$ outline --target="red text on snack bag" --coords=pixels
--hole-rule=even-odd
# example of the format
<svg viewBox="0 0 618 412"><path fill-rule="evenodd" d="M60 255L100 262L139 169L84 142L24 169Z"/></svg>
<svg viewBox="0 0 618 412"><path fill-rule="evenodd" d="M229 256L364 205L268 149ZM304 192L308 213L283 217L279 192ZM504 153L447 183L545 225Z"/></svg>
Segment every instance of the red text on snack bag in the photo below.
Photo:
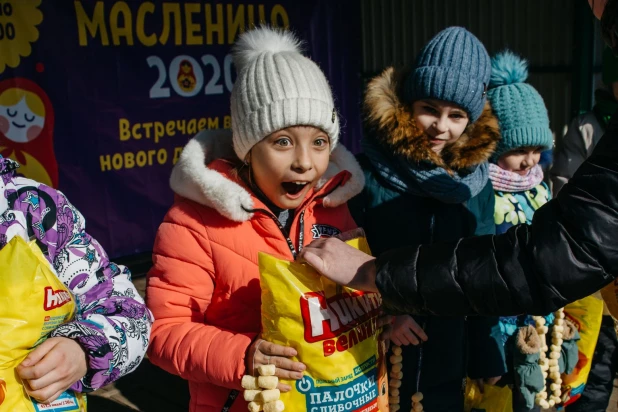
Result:
<svg viewBox="0 0 618 412"><path fill-rule="evenodd" d="M304 336L308 344L336 337L378 314L381 306L381 299L378 294L358 292L337 294L327 300L323 294L315 292L309 292L300 297L300 306L304 324Z"/></svg>
<svg viewBox="0 0 618 412"><path fill-rule="evenodd" d="M336 338L325 340L323 342L324 358L332 355L336 352L343 352L353 348L356 345L373 336L376 332L375 324L375 318L368 321L345 333L343 333Z"/></svg>
<svg viewBox="0 0 618 412"><path fill-rule="evenodd" d="M71 295L67 291L61 290L54 290L50 287L45 287L44 310L49 311L60 307L71 301Z"/></svg>

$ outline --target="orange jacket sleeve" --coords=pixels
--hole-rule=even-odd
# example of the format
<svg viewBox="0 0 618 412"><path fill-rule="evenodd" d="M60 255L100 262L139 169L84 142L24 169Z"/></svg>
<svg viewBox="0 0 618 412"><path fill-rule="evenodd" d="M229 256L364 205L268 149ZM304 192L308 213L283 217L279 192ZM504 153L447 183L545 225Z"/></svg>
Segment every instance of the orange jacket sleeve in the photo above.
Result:
<svg viewBox="0 0 618 412"><path fill-rule="evenodd" d="M229 388L240 389L240 382L245 370L245 353L257 334L247 333L237 333L204 323L205 315L213 294L214 284L214 272L210 244L200 215L192 204L180 202L171 209L158 231L153 252L153 267L148 274L147 303L155 318L151 336L151 342L148 353L152 362L167 371L194 382L206 382Z"/></svg>

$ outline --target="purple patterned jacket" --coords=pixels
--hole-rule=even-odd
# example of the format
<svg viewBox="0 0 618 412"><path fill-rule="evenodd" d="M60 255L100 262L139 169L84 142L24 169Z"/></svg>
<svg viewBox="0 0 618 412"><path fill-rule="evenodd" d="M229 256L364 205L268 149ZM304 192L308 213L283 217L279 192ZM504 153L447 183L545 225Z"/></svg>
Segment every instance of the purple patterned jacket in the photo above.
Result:
<svg viewBox="0 0 618 412"><path fill-rule="evenodd" d="M0 197L0 249L15 236L20 236L26 240L34 239L54 268L58 277L72 292L76 298L77 310L74 320L58 327L50 336L65 337L76 340L86 352L88 367L87 375L72 386L75 391L89 392L105 385L134 370L142 360L147 349L153 318L131 281L130 270L112 263L99 243L85 232L85 220L79 211L71 205L62 193L45 185L16 175L15 170L20 166L11 159L0 158L0 189L4 195Z"/></svg>

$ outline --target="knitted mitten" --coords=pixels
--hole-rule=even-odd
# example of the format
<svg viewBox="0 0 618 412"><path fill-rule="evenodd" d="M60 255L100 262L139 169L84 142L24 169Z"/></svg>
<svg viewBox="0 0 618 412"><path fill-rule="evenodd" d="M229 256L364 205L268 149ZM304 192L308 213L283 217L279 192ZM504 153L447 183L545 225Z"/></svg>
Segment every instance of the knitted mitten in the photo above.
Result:
<svg viewBox="0 0 618 412"><path fill-rule="evenodd" d="M530 325L519 328L516 337L516 348L513 355L513 364L515 379L515 384L519 389L526 403L526 407L529 409L533 408L535 404L535 394L544 389L545 383L541 369L538 363L540 356L541 343L538 334L533 326Z"/></svg>
<svg viewBox="0 0 618 412"><path fill-rule="evenodd" d="M560 370L560 373L564 373L568 374L572 373L578 361L578 348L577 343L580 339L580 336L577 327L574 322L568 319L565 319L564 326L563 341L561 349L561 355L558 362Z"/></svg>

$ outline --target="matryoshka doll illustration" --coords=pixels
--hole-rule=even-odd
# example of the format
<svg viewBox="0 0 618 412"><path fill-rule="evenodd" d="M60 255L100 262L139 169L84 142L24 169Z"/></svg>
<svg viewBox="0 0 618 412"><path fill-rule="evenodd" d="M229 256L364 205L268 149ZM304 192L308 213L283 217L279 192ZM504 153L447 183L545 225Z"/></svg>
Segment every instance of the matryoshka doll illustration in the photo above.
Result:
<svg viewBox="0 0 618 412"><path fill-rule="evenodd" d="M54 112L51 102L42 88L32 81L24 78L11 78L0 82L0 153L4 157L9 157L19 162L21 166L18 170L18 173L53 187L58 187L58 168L53 146Z"/></svg>
<svg viewBox="0 0 618 412"><path fill-rule="evenodd" d="M188 93L193 91L195 89L197 82L193 66L190 61L186 60L182 60L178 71L177 80L179 87L184 91Z"/></svg>

